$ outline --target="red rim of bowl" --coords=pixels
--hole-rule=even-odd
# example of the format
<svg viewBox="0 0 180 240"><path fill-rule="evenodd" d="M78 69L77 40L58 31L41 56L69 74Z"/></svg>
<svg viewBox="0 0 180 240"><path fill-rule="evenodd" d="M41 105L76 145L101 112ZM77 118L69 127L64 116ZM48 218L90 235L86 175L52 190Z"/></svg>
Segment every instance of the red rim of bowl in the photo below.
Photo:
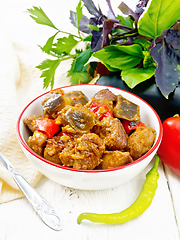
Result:
<svg viewBox="0 0 180 240"><path fill-rule="evenodd" d="M149 104L144 100L138 96L125 90L119 88L103 85L97 85L99 86L107 88L111 88L119 90L127 93L134 96L142 101L150 107L156 116L157 120L158 118L159 128L159 134L158 138L153 146L148 152L138 159L133 162L119 167L107 169L86 170L82 169L77 169L68 167L63 165L59 165L48 160L40 156L33 151L26 143L20 133L20 125L23 113L24 113L29 106L39 98L49 93L51 91L48 91L40 95L34 99L28 104L26 106L22 111L18 119L16 128L17 136L19 141L26 150L31 154L40 160L55 167L62 169L76 172L91 173L102 172L100 173L107 172L115 171L121 169L122 169L135 165L140 162L144 160L147 157L157 148L161 141L162 137L162 123L158 115L151 105ZM59 87L62 88L67 88L71 87L76 86L78 85L68 85L70 86ZM80 84L77 86L90 86L87 84ZM93 86L98 86L96 85L90 85Z"/></svg>

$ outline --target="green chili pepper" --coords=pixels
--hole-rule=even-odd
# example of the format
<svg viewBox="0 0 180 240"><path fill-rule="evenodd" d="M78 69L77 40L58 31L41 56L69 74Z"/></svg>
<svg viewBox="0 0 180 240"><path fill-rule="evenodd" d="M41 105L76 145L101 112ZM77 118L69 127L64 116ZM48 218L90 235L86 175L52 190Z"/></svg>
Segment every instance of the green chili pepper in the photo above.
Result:
<svg viewBox="0 0 180 240"><path fill-rule="evenodd" d="M115 224L124 223L137 217L141 215L150 205L153 199L156 190L158 185L157 182L159 175L158 171L159 159L158 155L155 155L155 160L153 168L147 173L145 182L144 183L142 190L135 202L128 208L119 213L107 214L86 213L84 213L80 214L77 220L77 223L80 224L83 219L86 219L90 221L95 222L111 224Z"/></svg>

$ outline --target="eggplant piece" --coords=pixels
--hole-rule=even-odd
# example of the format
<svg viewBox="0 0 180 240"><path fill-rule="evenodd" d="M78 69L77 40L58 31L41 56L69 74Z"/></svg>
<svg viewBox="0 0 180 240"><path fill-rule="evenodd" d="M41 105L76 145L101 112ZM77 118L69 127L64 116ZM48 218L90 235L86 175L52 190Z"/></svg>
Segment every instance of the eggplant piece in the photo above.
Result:
<svg viewBox="0 0 180 240"><path fill-rule="evenodd" d="M66 111L62 120L63 125L67 125L67 124L74 129L75 129L76 132L86 133L90 131L92 129L96 122L96 115L88 110L87 108L83 107L80 108L75 106L76 107L71 106L73 107L68 107L70 108Z"/></svg>
<svg viewBox="0 0 180 240"><path fill-rule="evenodd" d="M80 104L85 105L88 101L88 99L86 95L81 91L70 91L72 92L65 93L64 97L66 98L69 103L69 105L75 106L76 104Z"/></svg>
<svg viewBox="0 0 180 240"><path fill-rule="evenodd" d="M117 118L125 119L131 121L140 121L140 107L137 105L128 100L120 95L117 96L117 101L115 106L113 110L113 115Z"/></svg>
<svg viewBox="0 0 180 240"><path fill-rule="evenodd" d="M48 97L41 103L44 115L48 117L56 118L57 116L57 112L58 112L63 108L64 108L66 104L64 96L64 91L60 89L53 91L55 90L50 91L50 93Z"/></svg>

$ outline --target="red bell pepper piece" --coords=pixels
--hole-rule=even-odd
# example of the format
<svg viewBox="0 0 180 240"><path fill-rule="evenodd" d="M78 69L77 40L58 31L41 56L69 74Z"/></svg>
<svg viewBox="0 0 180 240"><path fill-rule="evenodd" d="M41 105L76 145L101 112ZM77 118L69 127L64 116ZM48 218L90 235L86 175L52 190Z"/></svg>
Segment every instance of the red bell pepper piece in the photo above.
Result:
<svg viewBox="0 0 180 240"><path fill-rule="evenodd" d="M145 126L145 124L140 121L131 121L123 119L122 122L123 126L125 130L128 135L138 127L143 126Z"/></svg>
<svg viewBox="0 0 180 240"><path fill-rule="evenodd" d="M46 118L42 119L38 119L36 120L35 129L43 132L46 134L47 134L48 138L50 138L54 136L60 129L59 124L58 126L55 122L55 120Z"/></svg>
<svg viewBox="0 0 180 240"><path fill-rule="evenodd" d="M101 120L105 117L113 117L112 111L106 106L106 105L93 102L90 107L89 109L90 111L95 113L99 118L99 120Z"/></svg>
<svg viewBox="0 0 180 240"><path fill-rule="evenodd" d="M168 166L176 173L180 176L180 118L178 115L174 115L176 116L168 118L163 122L163 134L162 141L159 148L157 152L161 160Z"/></svg>

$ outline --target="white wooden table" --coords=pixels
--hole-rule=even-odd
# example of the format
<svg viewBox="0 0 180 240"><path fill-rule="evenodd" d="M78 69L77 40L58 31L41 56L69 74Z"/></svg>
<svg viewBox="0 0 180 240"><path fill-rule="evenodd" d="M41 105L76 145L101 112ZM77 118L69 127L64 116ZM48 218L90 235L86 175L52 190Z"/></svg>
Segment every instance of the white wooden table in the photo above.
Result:
<svg viewBox="0 0 180 240"><path fill-rule="evenodd" d="M79 226L76 221L79 214L85 211L101 213L108 213L119 212L128 207L133 203L139 194L145 179L146 172L152 167L152 161L145 170L138 176L131 181L121 186L111 189L99 191L84 191L71 189L55 183L43 177L36 188L41 195L48 200L55 209L61 220L62 224L62 230L57 232L51 229L44 224L37 215L29 203L26 198L24 198L0 205L0 240L30 240L39 239L48 240L50 239L57 240L61 239L66 240L72 239L83 240L101 240L120 239L127 240L131 239L136 240L142 239L149 240L176 240L180 239L180 209L179 205L180 193L180 178L167 167L160 163L159 170L160 176L155 196L151 205L141 216L129 222L119 225L94 224L85 220ZM47 31L39 32L43 27L36 25L25 13L26 9L35 6L41 6L55 23L60 17L64 24L69 24L68 19L70 9L74 10L78 1L69 0L63 1L64 8L61 1L55 0L48 1L38 0L7 0L1 3L0 16L0 20L1 28L9 34L13 41L21 43L43 45L45 40L50 36ZM120 2L116 0L112 1L114 6L118 6ZM61 22L58 20L58 27L61 27ZM60 11L55 11L58 6ZM66 17L67 21L63 21Z"/></svg>
<svg viewBox="0 0 180 240"><path fill-rule="evenodd" d="M155 196L151 205L140 217L121 225L115 225L95 224L84 220L79 226L76 221L79 214L85 211L101 213L111 213L121 211L131 205L138 195L144 182L146 173L152 165L152 162L140 175L128 183L118 187L111 189L99 191L84 191L71 189L55 183L43 177L37 187L38 192L49 201L54 208L61 219L62 225L62 230L57 232L49 228L43 223L25 198L0 205L0 224L1 228L0 235L0 240L28 240L41 239L46 240L73 239L82 240L86 239L95 240L99 239L101 240L120 239L127 240L131 239L162 240L179 240L180 220L179 198L180 194L180 179L169 171L165 172L161 163L159 169L160 176Z"/></svg>

